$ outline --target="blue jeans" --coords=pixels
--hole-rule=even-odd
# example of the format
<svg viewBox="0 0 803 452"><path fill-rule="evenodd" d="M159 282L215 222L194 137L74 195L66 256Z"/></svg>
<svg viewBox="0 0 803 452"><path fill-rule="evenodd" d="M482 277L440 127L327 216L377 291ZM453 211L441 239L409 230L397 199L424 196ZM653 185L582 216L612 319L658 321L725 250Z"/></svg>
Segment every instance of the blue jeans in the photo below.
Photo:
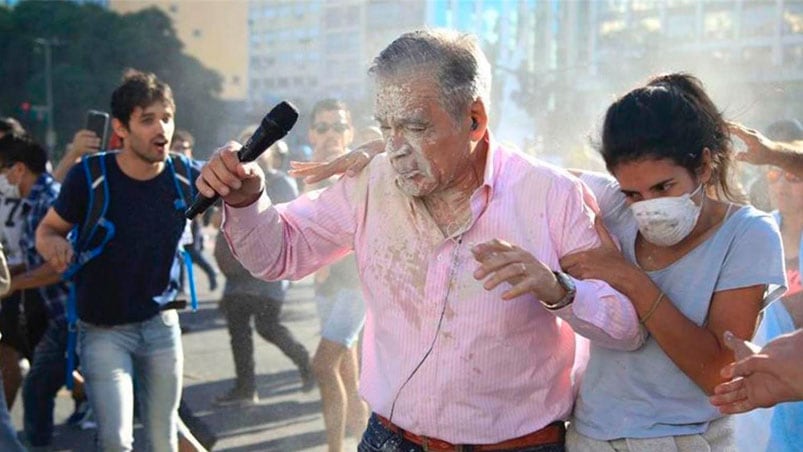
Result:
<svg viewBox="0 0 803 452"><path fill-rule="evenodd" d="M8 411L7 404L5 398L5 391L2 390L3 386L2 373L0 373L0 450L7 452L24 452L25 450L17 437L16 430L14 427Z"/></svg>
<svg viewBox="0 0 803 452"><path fill-rule="evenodd" d="M422 446L418 445L403 438L400 434L393 432L388 429L380 422L375 414L371 414L367 428L358 447L358 452L424 452L425 450ZM551 444L549 445L535 446L517 449L504 449L509 452L565 452L564 444ZM461 446L456 450L465 451L471 451L473 446Z"/></svg>
<svg viewBox="0 0 803 452"><path fill-rule="evenodd" d="M65 355L67 336L67 325L64 319L59 320L50 320L44 334L34 349L33 358L30 369L23 383L24 427L26 438L32 447L45 447L51 444L53 432L53 414L55 398L59 390L65 383L66 362Z"/></svg>
<svg viewBox="0 0 803 452"><path fill-rule="evenodd" d="M183 367L183 356L177 312L169 309L146 321L109 327L102 327L80 322L79 349L82 373L85 378L88 397L98 424L98 446L101 451L132 451L133 443L134 381L135 379L141 419L150 450L157 451L177 451L177 409L180 397Z"/></svg>

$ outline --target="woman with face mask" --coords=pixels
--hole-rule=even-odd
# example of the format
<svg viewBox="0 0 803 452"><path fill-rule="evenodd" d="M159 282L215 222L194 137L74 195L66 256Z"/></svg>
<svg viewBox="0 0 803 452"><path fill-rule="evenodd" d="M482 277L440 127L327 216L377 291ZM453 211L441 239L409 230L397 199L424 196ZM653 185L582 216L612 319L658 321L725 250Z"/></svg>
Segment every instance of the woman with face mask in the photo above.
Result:
<svg viewBox="0 0 803 452"><path fill-rule="evenodd" d="M644 346L632 353L606 349L592 343L589 363L581 386L567 443L567 451L733 450L733 423L710 404L707 397L722 380L719 370L734 358L726 343L727 336L751 339L761 306L781 294L785 281L779 230L769 215L736 202L727 178L731 154L727 125L697 79L682 73L657 77L616 101L607 111L602 133L601 153L613 178L588 172L580 176L596 195L601 212L597 227L605 238L603 247L571 255L560 260L564 271L579 279L602 279L630 298L648 337ZM608 231L621 243L621 252L609 238Z"/></svg>

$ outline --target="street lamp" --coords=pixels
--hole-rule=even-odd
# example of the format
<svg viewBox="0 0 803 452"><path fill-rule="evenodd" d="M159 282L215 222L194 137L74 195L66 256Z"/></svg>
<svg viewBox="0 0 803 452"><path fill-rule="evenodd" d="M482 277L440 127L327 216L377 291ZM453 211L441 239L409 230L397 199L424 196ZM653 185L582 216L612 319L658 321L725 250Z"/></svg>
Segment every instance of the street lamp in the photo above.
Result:
<svg viewBox="0 0 803 452"><path fill-rule="evenodd" d="M45 57L45 72L46 94L47 122L47 126L45 140L46 145L52 152L56 143L56 135L53 122L53 110L54 104L53 100L52 77L52 46L58 44L57 39L37 38L34 41L35 43L43 46Z"/></svg>

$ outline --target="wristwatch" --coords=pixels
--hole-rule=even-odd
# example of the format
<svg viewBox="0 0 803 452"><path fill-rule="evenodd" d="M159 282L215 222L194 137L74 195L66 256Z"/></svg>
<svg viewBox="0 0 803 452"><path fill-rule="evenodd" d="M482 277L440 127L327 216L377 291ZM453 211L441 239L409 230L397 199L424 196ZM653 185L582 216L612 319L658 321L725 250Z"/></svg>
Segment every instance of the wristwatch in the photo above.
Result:
<svg viewBox="0 0 803 452"><path fill-rule="evenodd" d="M576 294L576 287L572 278L563 272L559 271L554 272L557 281L566 292L566 294L560 299L554 303L550 304L543 301L541 302L548 310L558 310L567 306L573 302Z"/></svg>

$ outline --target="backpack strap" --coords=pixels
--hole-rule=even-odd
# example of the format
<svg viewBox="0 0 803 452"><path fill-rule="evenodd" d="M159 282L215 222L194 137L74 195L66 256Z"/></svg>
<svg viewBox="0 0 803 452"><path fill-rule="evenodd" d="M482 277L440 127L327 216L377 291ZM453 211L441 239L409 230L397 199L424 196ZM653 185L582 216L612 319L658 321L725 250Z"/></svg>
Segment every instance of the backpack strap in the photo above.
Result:
<svg viewBox="0 0 803 452"><path fill-rule="evenodd" d="M105 217L107 212L110 198L106 170L106 157L115 153L100 153L96 155L86 157L81 161L87 181L88 189L88 201L85 218L82 224L74 226L71 236L75 257L75 262L69 266L63 275L63 279L71 280L83 265L101 253L106 244L115 236L115 225ZM91 244L96 242L95 237L102 230L104 234L96 246L90 248Z"/></svg>
<svg viewBox="0 0 803 452"><path fill-rule="evenodd" d="M109 191L106 172L106 159L109 153L103 153L84 157L81 162L87 182L88 190L88 201L86 215L83 223L74 227L71 233L71 239L75 255L75 260L63 274L63 279L69 282L69 293L66 305L66 314L68 327L66 357L66 386L71 390L74 385L72 374L75 367L76 355L75 351L77 340L77 309L76 286L73 279L78 271L89 261L101 253L103 249L115 234L115 226L105 217L109 203ZM90 248L94 238L102 230L104 235L97 246Z"/></svg>
<svg viewBox="0 0 803 452"><path fill-rule="evenodd" d="M186 210L191 203L195 196L195 188L192 179L191 165L188 158L179 154L171 154L167 161L167 164L172 174L179 198L175 202L176 210Z"/></svg>
<svg viewBox="0 0 803 452"><path fill-rule="evenodd" d="M180 154L172 154L167 160L167 165L172 174L178 197L174 202L176 209L182 212L186 210L191 203L195 195L190 162L188 158ZM187 274L187 282L189 286L192 311L197 311L198 303L192 258L189 252L184 249L182 242L179 242L178 251L181 262L185 267ZM188 229L190 226L189 220L187 224Z"/></svg>

